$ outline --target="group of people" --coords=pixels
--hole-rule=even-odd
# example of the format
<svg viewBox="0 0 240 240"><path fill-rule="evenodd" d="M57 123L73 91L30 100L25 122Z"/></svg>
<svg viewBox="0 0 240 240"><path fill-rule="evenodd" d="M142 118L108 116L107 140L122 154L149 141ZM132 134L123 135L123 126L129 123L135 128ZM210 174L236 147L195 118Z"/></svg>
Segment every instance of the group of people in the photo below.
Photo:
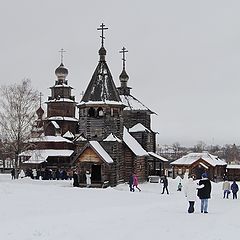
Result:
<svg viewBox="0 0 240 240"><path fill-rule="evenodd" d="M192 176L189 177L187 184L186 182L185 191L185 196L186 196L189 203L188 212L189 213L193 213L194 211L194 206L196 199L197 196L198 196L201 202L201 213L208 213L208 200L211 196L211 190L212 188L211 183L206 173L203 173L202 175L202 179L197 184L194 180L194 177ZM197 190L197 194L196 193Z"/></svg>
<svg viewBox="0 0 240 240"><path fill-rule="evenodd" d="M231 192L232 190L233 198L233 199L237 199L237 193L239 189L238 185L235 180L234 180L232 184L230 186L230 182L227 180L226 179L223 183L222 189L223 191L223 198L227 198L228 200L229 196L229 195Z"/></svg>
<svg viewBox="0 0 240 240"><path fill-rule="evenodd" d="M17 169L13 168L11 171L11 175L12 179L22 178L27 177L29 177L33 179L50 180L66 180L70 179L71 180L73 176L73 173L71 169L66 170L64 169L53 169L53 170L48 168L42 169L32 169L28 168L24 170L22 169Z"/></svg>
<svg viewBox="0 0 240 240"><path fill-rule="evenodd" d="M208 213L208 201L211 197L211 189L212 189L210 180L208 178L206 173L202 173L202 179L197 184L194 180L194 178L192 175L189 179L185 187L185 196L186 196L189 203L188 212L193 214L194 210L194 204L196 200L196 196L198 196L201 202L201 213ZM229 181L225 180L222 187L223 191L223 198L229 198L229 195L232 190L233 198L233 199L237 199L237 193L239 189L238 185L237 184L235 180L231 185ZM197 195L196 193L197 190Z"/></svg>
<svg viewBox="0 0 240 240"><path fill-rule="evenodd" d="M73 172L73 186L75 187L79 187L80 185L80 183L82 183L86 182L86 186L88 189L91 185L91 175L90 171L87 170L84 175L81 171L81 173L79 173L76 171Z"/></svg>
<svg viewBox="0 0 240 240"><path fill-rule="evenodd" d="M140 193L141 190L138 186L139 183L137 175L134 173L133 172L130 176L129 181L129 187L131 192L134 192L136 187L136 190L137 188Z"/></svg>

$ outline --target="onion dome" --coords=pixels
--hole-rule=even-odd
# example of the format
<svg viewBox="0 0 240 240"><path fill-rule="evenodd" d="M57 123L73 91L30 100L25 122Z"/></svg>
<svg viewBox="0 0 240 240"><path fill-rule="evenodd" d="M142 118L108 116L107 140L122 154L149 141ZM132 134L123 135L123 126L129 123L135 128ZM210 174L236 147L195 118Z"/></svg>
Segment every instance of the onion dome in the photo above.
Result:
<svg viewBox="0 0 240 240"><path fill-rule="evenodd" d="M99 49L100 61L105 61L106 52L107 52L105 48L103 46Z"/></svg>
<svg viewBox="0 0 240 240"><path fill-rule="evenodd" d="M44 113L44 111L41 106L37 109L36 113L38 117L38 119L42 119L42 117Z"/></svg>
<svg viewBox="0 0 240 240"><path fill-rule="evenodd" d="M65 79L68 74L68 69L64 67L63 63L61 63L59 67L55 70L55 73L59 80L60 79Z"/></svg>
<svg viewBox="0 0 240 240"><path fill-rule="evenodd" d="M126 72L125 69L123 69L119 77L120 81L123 82L127 82L129 79L129 77Z"/></svg>

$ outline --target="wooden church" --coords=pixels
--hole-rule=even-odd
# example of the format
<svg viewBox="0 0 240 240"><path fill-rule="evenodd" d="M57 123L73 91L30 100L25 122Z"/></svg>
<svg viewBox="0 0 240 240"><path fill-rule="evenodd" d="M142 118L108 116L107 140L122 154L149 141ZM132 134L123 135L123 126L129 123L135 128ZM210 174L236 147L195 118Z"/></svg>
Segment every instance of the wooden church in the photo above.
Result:
<svg viewBox="0 0 240 240"><path fill-rule="evenodd" d="M151 130L151 114L156 114L131 95L131 89L128 85L129 76L127 74L125 64L126 60L125 55L128 51L124 48L119 52L123 55L123 68L119 77L120 83L120 87L116 87L111 73L106 60L106 56L107 52L104 46L104 30L108 29L103 24L97 29L101 31L101 46L99 50L99 60L95 70L80 102L76 104L74 96L71 96L71 87L66 79L68 71L64 66L62 58L60 66L56 69L55 73L57 77L55 84L51 89L51 95L46 103L47 105L47 117L43 119L43 113L42 109L37 110L38 118L34 133L38 132L40 136L30 139L33 147L28 151L20 154L24 166L42 168L42 167L55 168L71 168L78 172L81 186L85 184L83 176L86 171L90 171L92 183L96 186L114 186L120 183L128 181L130 175L134 173L138 175L140 181L146 181L149 175L161 175L163 172L163 163L167 160L156 154L156 133ZM75 115L76 107L79 113L77 119Z"/></svg>

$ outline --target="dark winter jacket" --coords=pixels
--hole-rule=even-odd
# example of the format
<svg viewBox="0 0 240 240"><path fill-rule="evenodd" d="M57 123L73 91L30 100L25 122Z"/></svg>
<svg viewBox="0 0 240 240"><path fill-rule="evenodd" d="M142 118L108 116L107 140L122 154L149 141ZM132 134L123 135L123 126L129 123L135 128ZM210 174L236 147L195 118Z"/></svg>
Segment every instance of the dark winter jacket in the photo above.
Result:
<svg viewBox="0 0 240 240"><path fill-rule="evenodd" d="M133 175L131 175L129 179L129 185L133 185L134 179Z"/></svg>
<svg viewBox="0 0 240 240"><path fill-rule="evenodd" d="M75 187L79 187L79 181L77 173L74 173L73 176L73 186Z"/></svg>
<svg viewBox="0 0 240 240"><path fill-rule="evenodd" d="M234 193L238 192L239 188L236 182L233 182L231 186L231 189L233 193Z"/></svg>
<svg viewBox="0 0 240 240"><path fill-rule="evenodd" d="M168 186L168 180L165 176L161 181L162 184L163 182L163 186L166 187Z"/></svg>
<svg viewBox="0 0 240 240"><path fill-rule="evenodd" d="M202 179L199 181L199 185L201 186L198 186L203 188L199 188L198 191L198 193L197 194L200 199L207 199L211 198L211 184L210 180L206 178L207 179Z"/></svg>

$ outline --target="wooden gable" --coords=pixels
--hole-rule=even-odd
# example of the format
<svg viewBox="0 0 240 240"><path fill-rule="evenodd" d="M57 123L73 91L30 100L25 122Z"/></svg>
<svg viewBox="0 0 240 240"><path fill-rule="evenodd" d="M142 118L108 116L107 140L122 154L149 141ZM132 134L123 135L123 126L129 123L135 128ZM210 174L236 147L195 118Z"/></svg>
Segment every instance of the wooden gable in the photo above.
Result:
<svg viewBox="0 0 240 240"><path fill-rule="evenodd" d="M86 148L80 155L77 160L77 162L89 162L101 164L103 163L103 161L90 146Z"/></svg>
<svg viewBox="0 0 240 240"><path fill-rule="evenodd" d="M194 168L200 165L202 167L206 169L208 169L214 166L211 165L203 159L201 158L191 164L190 167L190 168Z"/></svg>

